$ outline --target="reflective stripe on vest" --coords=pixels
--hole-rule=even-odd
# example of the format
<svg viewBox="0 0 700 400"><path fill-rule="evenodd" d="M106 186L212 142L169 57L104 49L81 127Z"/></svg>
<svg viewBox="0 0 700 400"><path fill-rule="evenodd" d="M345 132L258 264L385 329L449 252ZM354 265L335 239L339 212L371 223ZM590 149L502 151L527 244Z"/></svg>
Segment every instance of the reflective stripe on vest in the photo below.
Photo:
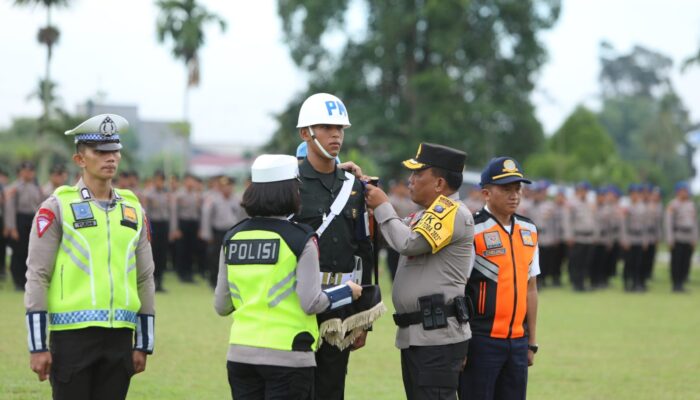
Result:
<svg viewBox="0 0 700 400"><path fill-rule="evenodd" d="M537 247L537 231L534 225L515 217L511 235L492 218L475 225L474 245L475 249L475 259L474 268L467 284L467 292L474 306L475 315L469 323L474 334L486 335L496 338L519 338L525 335L525 321L529 273L529 269Z"/></svg>
<svg viewBox="0 0 700 400"><path fill-rule="evenodd" d="M138 200L131 191L114 189L119 197L112 211L105 211L90 199L84 201L77 187L64 186L55 190L54 195L58 200L63 223L62 228L63 233L55 261L53 273L48 291L48 308L50 329L55 331L78 329L88 327L135 328L137 313L141 305L137 291L136 249L143 224L143 212Z"/></svg>
<svg viewBox="0 0 700 400"><path fill-rule="evenodd" d="M264 230L244 230L236 233L228 240L224 242L224 254L228 269L228 282L234 308L230 339L231 344L291 351L315 351L319 332L316 317L305 313L302 308L296 290L296 275L297 257L282 236L275 232ZM305 235L299 230L300 235Z"/></svg>

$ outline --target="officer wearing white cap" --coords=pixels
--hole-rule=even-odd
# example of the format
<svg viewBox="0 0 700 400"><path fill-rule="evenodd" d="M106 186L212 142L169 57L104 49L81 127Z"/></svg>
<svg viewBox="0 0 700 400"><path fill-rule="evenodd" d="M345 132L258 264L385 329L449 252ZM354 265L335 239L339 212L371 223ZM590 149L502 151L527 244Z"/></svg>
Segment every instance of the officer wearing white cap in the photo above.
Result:
<svg viewBox="0 0 700 400"><path fill-rule="evenodd" d="M415 214L409 221L400 219L383 190L367 184L367 205L374 209L374 215L389 246L401 254L393 285L394 321L398 327L395 344L400 350L404 386L407 399L456 399L460 371L465 360L470 332L465 291L470 265L473 259L474 221L468 209L459 199L458 190L462 183L465 153L442 145L422 143L415 158L404 161L403 165L413 172L408 180L411 199L425 210Z"/></svg>
<svg viewBox="0 0 700 400"><path fill-rule="evenodd" d="M348 112L343 102L335 96L325 93L317 93L306 99L300 109L297 126L301 139L307 143L307 155L299 166L301 184L301 209L294 217L295 221L310 225L319 234L320 268L322 275L322 285L327 286L350 280L370 285L373 267L372 246L368 236L363 184L351 174L345 171L335 162L343 143L345 131L350 125ZM360 332L358 337L348 346L327 344L321 347L317 354L316 386L315 390L317 398L329 400L344 398L345 380L350 351L364 346L367 332ZM340 310L337 317L345 320L345 310Z"/></svg>
<svg viewBox="0 0 700 400"><path fill-rule="evenodd" d="M233 315L227 359L228 378L232 396L237 400L272 398L311 399L314 391L314 353L319 343L319 332L315 314L347 305L360 296L363 288L351 281L322 290L319 269L319 251L315 232L307 225L289 221L287 215L299 212L300 202L297 161L295 157L286 155L260 155L251 167L252 182L243 195L242 205L251 217L239 223L226 233L220 255L218 279L215 291L215 309L221 315Z"/></svg>
<svg viewBox="0 0 700 400"><path fill-rule="evenodd" d="M117 115L103 114L91 118L65 134L74 136L77 150L72 159L82 170L82 177L75 186L61 186L42 204L34 219L30 236L27 279L25 300L31 368L42 381L50 377L54 399L125 399L131 376L144 370L146 365L146 355L152 353L154 344L154 297L153 264L147 221L139 200L131 191L114 188L112 184L121 156L120 134L128 128L127 120Z"/></svg>

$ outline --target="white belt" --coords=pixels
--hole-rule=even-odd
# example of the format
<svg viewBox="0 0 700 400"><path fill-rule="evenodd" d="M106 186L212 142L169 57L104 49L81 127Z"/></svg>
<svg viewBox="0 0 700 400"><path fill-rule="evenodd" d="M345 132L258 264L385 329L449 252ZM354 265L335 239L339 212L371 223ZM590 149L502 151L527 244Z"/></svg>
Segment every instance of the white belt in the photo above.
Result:
<svg viewBox="0 0 700 400"><path fill-rule="evenodd" d="M355 276L355 271L347 273L323 272L320 273L321 285L331 285L335 286L344 284L349 281L354 280Z"/></svg>

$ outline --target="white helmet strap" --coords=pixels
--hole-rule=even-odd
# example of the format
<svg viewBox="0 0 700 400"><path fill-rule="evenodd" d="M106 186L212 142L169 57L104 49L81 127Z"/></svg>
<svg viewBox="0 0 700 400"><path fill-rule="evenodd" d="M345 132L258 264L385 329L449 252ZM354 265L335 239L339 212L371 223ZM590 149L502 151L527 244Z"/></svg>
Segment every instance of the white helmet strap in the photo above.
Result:
<svg viewBox="0 0 700 400"><path fill-rule="evenodd" d="M306 127L308 128L310 135L316 145L320 150L323 156L327 158L328 159L335 159L335 157L329 154L323 147L317 139L315 134L311 126Z"/></svg>

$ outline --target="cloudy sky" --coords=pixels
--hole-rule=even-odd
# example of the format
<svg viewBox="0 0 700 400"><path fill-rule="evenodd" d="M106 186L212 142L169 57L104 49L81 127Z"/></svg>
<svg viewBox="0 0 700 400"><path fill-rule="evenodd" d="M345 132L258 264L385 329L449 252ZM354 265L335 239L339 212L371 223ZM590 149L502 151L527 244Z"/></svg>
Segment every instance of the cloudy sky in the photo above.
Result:
<svg viewBox="0 0 700 400"><path fill-rule="evenodd" d="M100 95L110 104L138 105L141 118L151 120L174 120L182 117L185 76L184 67L171 57L169 47L157 43L155 29L157 10L152 1L136 0L72 0L72 8L54 11L54 22L61 30L60 42L54 51L52 78L59 83L58 91L67 109L74 110L77 104ZM550 52L550 60L540 73L537 90L533 95L539 117L548 133L553 132L578 103L596 106L599 41L607 40L620 51L628 51L635 43L657 50L671 57L677 65L672 81L688 107L695 122L700 122L700 65L680 74L679 63L700 48L700 0L563 0L563 13L555 28L540 36ZM207 43L202 52L202 79L200 87L191 91L189 111L195 142L261 144L267 140L276 127L272 115L282 110L293 95L305 87L306 76L294 66L282 41L281 25L276 9L276 1L210 1L202 3L228 20L228 30L223 34L213 27L207 30ZM0 1L0 126L7 126L13 117L39 114L40 102L26 99L45 72L45 49L36 42L36 32L45 22L45 12L41 7L25 9L14 7L7 1Z"/></svg>

